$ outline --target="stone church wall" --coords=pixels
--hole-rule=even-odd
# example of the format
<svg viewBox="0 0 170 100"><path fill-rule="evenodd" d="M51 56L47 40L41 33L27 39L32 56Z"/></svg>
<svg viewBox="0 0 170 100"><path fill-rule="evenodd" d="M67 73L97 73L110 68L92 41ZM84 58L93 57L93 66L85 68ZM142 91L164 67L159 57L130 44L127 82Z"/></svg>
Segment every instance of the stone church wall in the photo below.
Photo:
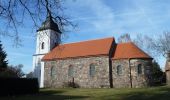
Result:
<svg viewBox="0 0 170 100"><path fill-rule="evenodd" d="M98 57L78 58L72 59L74 58L59 60L53 61L49 61L45 62L45 87L50 87L61 88L66 86L64 85L70 82L73 82L79 86L81 88L95 88L110 87L109 78L110 78L109 73L109 58L106 56L100 56ZM118 60L112 60L112 72L113 88L131 88L145 87L149 85L151 81L150 72L151 74L151 60L147 59L131 59L129 65L129 59L120 59ZM95 66L95 75L90 77L89 72L89 68L90 64L94 64ZM73 66L74 72L73 77L68 76L68 70L70 65ZM118 64L122 66L122 73L118 75L117 68ZM141 69L142 71L139 75L137 67L140 63L142 65ZM53 76L51 74L52 70L51 69L53 65L54 67L53 71L55 72Z"/></svg>
<svg viewBox="0 0 170 100"><path fill-rule="evenodd" d="M44 83L45 81L45 87L51 87L60 88L66 86L64 85L70 82L73 82L74 79L74 83L78 85L79 87L84 88L97 88L106 87L110 87L109 80L109 60L108 56L99 56L97 57L79 58L73 58L60 60L52 61L46 61L45 64L45 78ZM94 76L90 76L89 73L89 68L90 64L94 64L95 66L95 74ZM68 74L68 70L70 65L73 66L74 72L73 77L70 77ZM51 67L54 66L54 69L52 70L55 70L53 74L55 74L53 77L51 74Z"/></svg>
<svg viewBox="0 0 170 100"><path fill-rule="evenodd" d="M129 59L121 59L117 60L113 60L112 63L112 68L113 72L112 70L113 83L113 87L117 88L121 88L132 87L132 88L145 87L149 85L151 81L151 76L150 78L152 64L151 63L152 61L148 59L132 59L130 60L130 64L129 63ZM122 74L118 74L117 70L117 66L120 65L122 66ZM141 68L142 72L140 75L137 70L138 70L137 67L140 63L142 66ZM130 65L130 67L128 66Z"/></svg>
<svg viewBox="0 0 170 100"><path fill-rule="evenodd" d="M152 81L151 79L152 79L151 75L152 69L152 59L133 59L131 60L130 61L131 70L132 80L132 87L135 88L142 87L146 87L150 85ZM137 67L139 64L142 64L142 72L140 75L137 70L138 70Z"/></svg>
<svg viewBox="0 0 170 100"><path fill-rule="evenodd" d="M129 73L130 75L129 65L129 61L126 59L123 59L119 60L113 60L112 63L112 72L113 84L113 88L121 88L130 87L130 77ZM120 74L117 73L117 66L120 65L122 66L122 73Z"/></svg>
<svg viewBox="0 0 170 100"><path fill-rule="evenodd" d="M166 81L167 85L170 85L170 61L167 60L165 68L166 77Z"/></svg>
<svg viewBox="0 0 170 100"><path fill-rule="evenodd" d="M166 77L166 81L167 85L170 85L170 51L168 54L167 52L167 56L165 68Z"/></svg>
<svg viewBox="0 0 170 100"><path fill-rule="evenodd" d="M170 70L166 70L166 84L169 85L170 85Z"/></svg>

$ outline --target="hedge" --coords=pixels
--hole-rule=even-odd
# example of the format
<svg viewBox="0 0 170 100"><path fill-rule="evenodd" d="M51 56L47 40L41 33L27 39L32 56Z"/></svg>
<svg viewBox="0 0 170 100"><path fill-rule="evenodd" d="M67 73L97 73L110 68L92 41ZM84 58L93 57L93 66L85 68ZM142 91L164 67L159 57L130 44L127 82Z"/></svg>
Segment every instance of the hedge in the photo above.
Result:
<svg viewBox="0 0 170 100"><path fill-rule="evenodd" d="M30 94L34 94L39 92L38 80L35 78L30 79L24 78L0 78L0 94L1 96L8 95L15 95Z"/></svg>

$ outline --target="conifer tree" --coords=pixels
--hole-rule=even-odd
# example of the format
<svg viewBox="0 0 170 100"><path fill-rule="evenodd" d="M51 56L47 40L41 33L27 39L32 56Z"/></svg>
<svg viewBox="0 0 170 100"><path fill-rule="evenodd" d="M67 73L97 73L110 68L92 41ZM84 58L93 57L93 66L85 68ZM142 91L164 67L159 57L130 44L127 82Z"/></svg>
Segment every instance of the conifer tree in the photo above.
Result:
<svg viewBox="0 0 170 100"><path fill-rule="evenodd" d="M7 68L8 61L6 59L7 55L5 51L4 51L0 40L0 68Z"/></svg>

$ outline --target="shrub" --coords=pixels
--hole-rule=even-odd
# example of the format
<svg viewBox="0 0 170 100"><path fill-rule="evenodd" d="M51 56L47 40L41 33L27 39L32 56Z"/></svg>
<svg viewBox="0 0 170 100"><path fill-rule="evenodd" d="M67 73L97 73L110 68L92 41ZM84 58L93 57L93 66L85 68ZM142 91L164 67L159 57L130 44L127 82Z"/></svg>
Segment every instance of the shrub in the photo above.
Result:
<svg viewBox="0 0 170 100"><path fill-rule="evenodd" d="M11 70L6 68L0 68L0 78L17 78L16 74Z"/></svg>
<svg viewBox="0 0 170 100"><path fill-rule="evenodd" d="M38 93L39 89L38 82L38 80L34 78L34 79L18 78L0 78L0 95L13 95L28 94L33 94Z"/></svg>

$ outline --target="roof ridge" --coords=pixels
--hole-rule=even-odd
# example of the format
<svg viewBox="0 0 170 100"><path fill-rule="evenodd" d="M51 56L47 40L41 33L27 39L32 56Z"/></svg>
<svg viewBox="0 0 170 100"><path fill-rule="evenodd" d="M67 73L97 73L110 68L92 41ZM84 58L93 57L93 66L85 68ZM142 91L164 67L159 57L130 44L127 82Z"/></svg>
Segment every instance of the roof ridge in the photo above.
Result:
<svg viewBox="0 0 170 100"><path fill-rule="evenodd" d="M75 42L77 41L73 42L65 43L59 45L71 44L75 44L85 42L95 41L100 40L110 39L114 39L114 37L107 37L105 38L100 38L87 40L81 41L79 41Z"/></svg>

